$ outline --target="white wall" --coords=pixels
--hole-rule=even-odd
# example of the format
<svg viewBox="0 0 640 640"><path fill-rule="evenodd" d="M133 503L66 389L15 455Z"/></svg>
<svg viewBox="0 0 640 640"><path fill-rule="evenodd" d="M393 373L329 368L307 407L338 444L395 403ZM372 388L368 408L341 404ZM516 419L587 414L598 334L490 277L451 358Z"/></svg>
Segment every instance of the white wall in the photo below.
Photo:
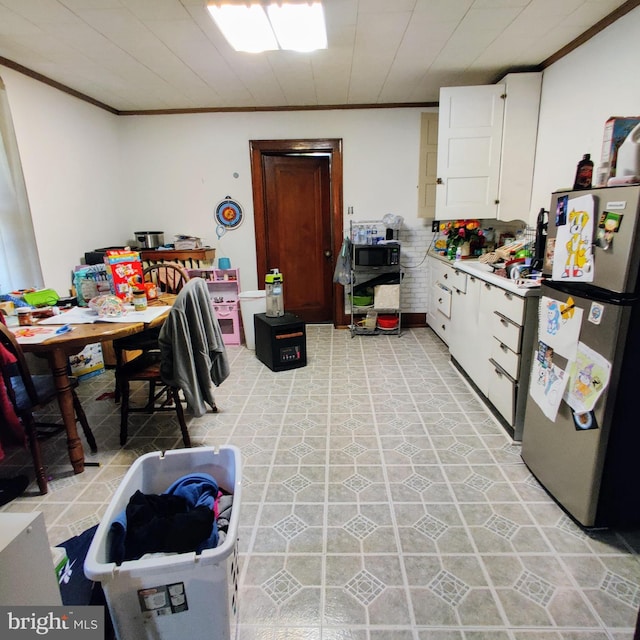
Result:
<svg viewBox="0 0 640 640"><path fill-rule="evenodd" d="M555 63L544 72L531 211L533 221L540 207L548 208L552 191L573 186L577 163L585 153L590 153L595 165L599 165L605 121L611 116L640 116L640 82L638 78L638 62L640 58L640 8L636 8L575 51Z"/></svg>
<svg viewBox="0 0 640 640"><path fill-rule="evenodd" d="M249 140L315 138L342 138L343 145L344 221L348 230L347 207L354 207L353 219L380 219L388 212L402 215L408 227L423 227L423 222L417 219L417 188L420 116L421 108L402 109L237 113L124 117L120 121L123 158L122 192L126 195L122 208L131 225L130 233L140 230L161 230L165 232L165 242L171 242L176 233L192 234L203 238L206 243L217 248L217 255L229 257L233 266L240 267L242 289L264 288L257 280L249 147ZM243 223L217 240L214 214L216 205L228 195L242 204L245 215Z"/></svg>
<svg viewBox="0 0 640 640"><path fill-rule="evenodd" d="M17 139L45 284L57 290L60 295L68 295L73 267L77 265L86 250L118 242L124 227L120 222L120 187L117 179L120 159L117 133L119 122L117 117L7 68L0 67L0 75L5 83Z"/></svg>
<svg viewBox="0 0 640 640"><path fill-rule="evenodd" d="M341 138L343 142L345 226L348 230L347 206L353 207L355 219L379 219L388 211L404 216L409 236L419 234L424 223L417 219L417 178L420 114L419 108L366 110L236 113L117 117L13 71L0 67L9 94L46 286L67 293L72 268L80 262L85 251L104 246L125 244L134 239L134 232L146 230L164 231L166 243L179 233L197 235L242 270L243 290L261 287L256 274L249 148L250 139L319 138ZM217 240L214 214L216 205L228 195L241 202L246 216L242 225ZM412 256L408 246L407 264L418 264L420 256Z"/></svg>
<svg viewBox="0 0 640 640"><path fill-rule="evenodd" d="M244 289L257 288L248 140L255 139L342 137L344 146L344 226L348 226L347 207L354 206L354 219L377 219L390 212L404 216L408 265L419 265L428 236L423 222L416 218L420 108L396 109L117 117L1 66L0 72L6 84L22 160L46 285L65 293L70 283L69 272L87 249L126 243L137 230L162 230L168 242L176 232L198 235L241 268ZM572 185L576 164L585 152L599 159L604 122L610 115L640 115L640 87L635 74L640 52L640 7L551 67L544 74L531 214L533 220L540 206L548 206L552 190ZM244 206L246 217L242 226L217 240L213 215L216 204L229 194ZM409 303L407 310L424 311L427 305Z"/></svg>

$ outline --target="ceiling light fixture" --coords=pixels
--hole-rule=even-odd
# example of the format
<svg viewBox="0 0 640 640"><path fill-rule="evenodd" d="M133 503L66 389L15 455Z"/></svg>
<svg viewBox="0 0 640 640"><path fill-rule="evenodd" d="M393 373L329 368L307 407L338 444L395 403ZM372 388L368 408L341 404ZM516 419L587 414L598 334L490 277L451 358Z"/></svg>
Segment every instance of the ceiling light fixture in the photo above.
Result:
<svg viewBox="0 0 640 640"><path fill-rule="evenodd" d="M218 2L209 4L208 9L217 25L229 43L235 50L253 53L281 49L305 52L327 48L327 40L323 9L320 1L297 3L272 3L268 5L266 14L263 5L255 3L234 4Z"/></svg>

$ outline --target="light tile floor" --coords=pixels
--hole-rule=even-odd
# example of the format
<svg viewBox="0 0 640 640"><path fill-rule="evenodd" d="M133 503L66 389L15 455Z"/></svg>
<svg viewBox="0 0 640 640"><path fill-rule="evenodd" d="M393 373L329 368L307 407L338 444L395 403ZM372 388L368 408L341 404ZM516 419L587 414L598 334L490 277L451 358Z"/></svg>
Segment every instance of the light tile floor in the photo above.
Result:
<svg viewBox="0 0 640 640"><path fill-rule="evenodd" d="M640 531L584 531L574 524L540 487L519 458L520 451L449 362L447 350L429 329L406 330L402 336L350 337L349 332L315 324L307 327L308 366L274 374L243 347L228 347L232 375L216 392L220 413L190 420L193 445L238 445L243 457L239 589L239 637L243 640L605 640L631 639L640 602ZM42 498L32 484L25 496L3 507L8 511L43 510L52 545L60 542L97 523L130 463L144 452L182 446L172 415L133 416L128 445L118 446L118 411L112 400L94 401L102 393L112 389L113 379L109 372L81 384L80 392L101 450L87 459L101 462L78 475L71 474L62 436L43 444L51 476L50 493ZM1 463L0 476L16 473L28 458L18 451Z"/></svg>

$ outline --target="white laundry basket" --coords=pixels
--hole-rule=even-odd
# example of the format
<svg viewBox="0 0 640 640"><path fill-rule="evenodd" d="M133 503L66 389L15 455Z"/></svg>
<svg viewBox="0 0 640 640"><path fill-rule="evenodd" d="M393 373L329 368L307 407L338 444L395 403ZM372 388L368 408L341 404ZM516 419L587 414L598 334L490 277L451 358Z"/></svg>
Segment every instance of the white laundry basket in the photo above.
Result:
<svg viewBox="0 0 640 640"><path fill-rule="evenodd" d="M148 453L137 459L124 477L96 531L85 560L84 571L87 578L101 583L118 640L173 640L186 636L211 640L228 640L236 635L238 610L237 593L238 564L237 542L241 492L241 464L239 448L232 446L223 446L218 449L207 447ZM176 480L190 473L205 473L211 475L222 489L233 494L232 513L226 538L217 548L204 550L199 556L195 552L160 555L134 561L126 561L119 565L108 561L110 523L125 509L132 495L138 490L146 494L161 494Z"/></svg>
<svg viewBox="0 0 640 640"><path fill-rule="evenodd" d="M255 350L255 338L254 315L261 313L266 313L266 290L257 290L253 291L240 292L238 296L240 303L241 314L244 331L246 346L248 349Z"/></svg>

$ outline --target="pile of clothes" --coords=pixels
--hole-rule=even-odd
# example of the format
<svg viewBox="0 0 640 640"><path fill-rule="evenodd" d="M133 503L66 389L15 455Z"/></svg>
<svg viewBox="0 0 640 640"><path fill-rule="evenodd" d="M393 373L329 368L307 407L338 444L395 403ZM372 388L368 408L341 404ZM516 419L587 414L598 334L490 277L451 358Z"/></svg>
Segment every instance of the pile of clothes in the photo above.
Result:
<svg viewBox="0 0 640 640"><path fill-rule="evenodd" d="M147 554L200 552L216 547L224 541L229 525L234 495L220 490L214 477L204 473L192 473L179 478L163 494L147 494L137 491L132 495L125 510L119 514L111 525L109 540L109 562L120 564L125 561L140 559Z"/></svg>

